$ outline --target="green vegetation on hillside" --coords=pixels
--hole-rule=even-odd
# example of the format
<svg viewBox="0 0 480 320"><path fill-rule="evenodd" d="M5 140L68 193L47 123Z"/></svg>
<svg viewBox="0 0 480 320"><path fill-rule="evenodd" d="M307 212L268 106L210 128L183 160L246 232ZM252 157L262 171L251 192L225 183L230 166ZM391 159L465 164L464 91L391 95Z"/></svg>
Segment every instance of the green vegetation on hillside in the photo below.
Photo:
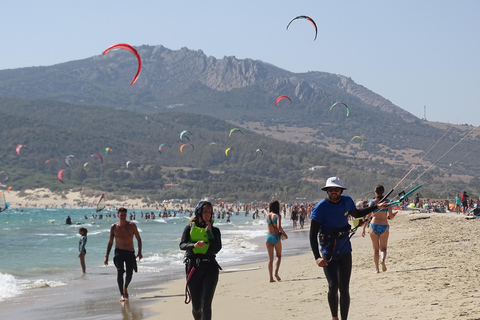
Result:
<svg viewBox="0 0 480 320"><path fill-rule="evenodd" d="M0 145L0 169L9 172L10 179L3 184L14 186L15 190L44 187L54 190L64 190L83 186L116 193L143 194L158 200L173 198L198 198L210 196L231 200L252 201L256 200L267 201L273 197L289 200L298 198L317 199L323 196L320 188L325 176L338 175L348 182L350 195L365 192L364 184L375 185L379 180L389 182L382 174L376 175L380 170L389 171L389 165L374 164L378 167L373 171L362 165L356 165L337 155L319 148L275 140L242 129L243 134L228 135L232 125L212 117L178 113L169 113L145 116L131 112L102 107L81 106L46 100L23 100L3 98L0 102L0 115L5 121L0 133L0 139L5 142ZM187 148L180 154L179 133L185 129L191 132L190 138L193 149ZM73 165L68 168L64 162L66 155L73 155ZM63 173L64 185L57 180L56 175L59 169L66 169ZM27 145L18 157L15 151L17 144ZM105 159L102 167L99 162L92 154L99 154ZM308 170L318 164L326 167L316 171ZM168 143L171 147L163 146L161 153L157 149L161 143ZM105 147L111 148L114 152L104 153ZM226 157L225 148L232 148ZM255 151L260 148L264 154ZM127 169L126 161L131 161Z"/></svg>

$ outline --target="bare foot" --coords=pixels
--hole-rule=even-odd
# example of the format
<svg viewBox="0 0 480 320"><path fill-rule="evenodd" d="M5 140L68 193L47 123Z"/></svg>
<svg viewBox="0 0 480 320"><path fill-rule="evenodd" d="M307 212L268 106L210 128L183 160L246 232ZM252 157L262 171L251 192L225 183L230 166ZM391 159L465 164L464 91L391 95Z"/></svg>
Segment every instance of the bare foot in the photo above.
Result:
<svg viewBox="0 0 480 320"><path fill-rule="evenodd" d="M125 300L124 296L122 294L119 300L120 302L124 302Z"/></svg>
<svg viewBox="0 0 480 320"><path fill-rule="evenodd" d="M129 299L129 296L127 288L124 287L124 296L125 300Z"/></svg>
<svg viewBox="0 0 480 320"><path fill-rule="evenodd" d="M276 276L275 274L275 278L279 281L281 281L281 279L278 274Z"/></svg>
<svg viewBox="0 0 480 320"><path fill-rule="evenodd" d="M382 267L382 271L385 272L387 271L387 268L384 261L381 262Z"/></svg>
<svg viewBox="0 0 480 320"><path fill-rule="evenodd" d="M273 279L274 278L270 279L271 284L273 282L277 282Z"/></svg>

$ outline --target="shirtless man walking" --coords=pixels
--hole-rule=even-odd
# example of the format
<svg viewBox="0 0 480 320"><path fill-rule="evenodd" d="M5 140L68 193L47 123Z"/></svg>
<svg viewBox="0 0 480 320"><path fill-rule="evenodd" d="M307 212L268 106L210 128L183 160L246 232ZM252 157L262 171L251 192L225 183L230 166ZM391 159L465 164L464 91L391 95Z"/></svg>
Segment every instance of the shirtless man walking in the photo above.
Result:
<svg viewBox="0 0 480 320"><path fill-rule="evenodd" d="M106 255L104 259L104 264L108 266L108 258L115 238L115 248L113 261L117 269L117 281L121 296L120 301L124 301L129 298L127 288L132 279L133 271L137 272L137 268L136 257L140 259L142 258L142 242L137 227L133 222L127 221L127 209L122 207L117 210L119 221L112 225L110 232L110 237L108 242ZM133 235L137 239L138 247L138 255L135 257L135 252L133 240ZM125 281L124 282L123 275L126 271Z"/></svg>

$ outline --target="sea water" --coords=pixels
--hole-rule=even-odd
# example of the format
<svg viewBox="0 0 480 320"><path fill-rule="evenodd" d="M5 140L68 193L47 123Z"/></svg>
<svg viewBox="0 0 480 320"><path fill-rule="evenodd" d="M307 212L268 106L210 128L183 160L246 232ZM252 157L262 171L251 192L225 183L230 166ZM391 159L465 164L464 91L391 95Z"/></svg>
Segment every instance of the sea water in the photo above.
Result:
<svg viewBox="0 0 480 320"><path fill-rule="evenodd" d="M95 209L52 209L26 208L24 209L8 209L0 214L0 302L17 296L34 289L48 287L75 286L82 272L78 256L79 228L84 227L88 229L86 262L88 278L92 283L105 277L106 271L113 276L116 272L113 266L113 248L109 257L109 266L104 266L103 262L106 251L111 225L118 221L113 210L102 210L103 219L92 218ZM158 218L159 210L149 210L129 209L127 216L132 212L136 213L135 223L141 236L143 258L139 263L138 274L134 275L134 281L143 275L161 275L166 279L178 277L179 273L183 272L183 261L184 251L179 250L179 244L182 232L190 219L190 215L177 212L177 216L165 218ZM251 214L246 217L244 212L232 215L230 223L218 218L213 224L221 230L223 248L216 257L220 265L225 266L267 260L265 245L266 224L263 219L253 220ZM296 237L289 233L289 246L284 246L284 254L305 253L308 245L305 234ZM155 212L157 219L144 219L140 214L148 212ZM71 225L66 224L67 215L73 220ZM110 281L114 285L114 275ZM137 251L137 243L134 238L134 243ZM287 232L289 228L282 223Z"/></svg>

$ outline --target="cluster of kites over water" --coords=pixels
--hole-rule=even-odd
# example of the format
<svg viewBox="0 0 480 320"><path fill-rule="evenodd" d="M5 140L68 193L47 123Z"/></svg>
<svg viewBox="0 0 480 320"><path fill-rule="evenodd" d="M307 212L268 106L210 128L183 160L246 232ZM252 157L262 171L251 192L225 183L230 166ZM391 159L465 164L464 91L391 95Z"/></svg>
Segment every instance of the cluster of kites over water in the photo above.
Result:
<svg viewBox="0 0 480 320"><path fill-rule="evenodd" d="M114 50L126 50L132 53L136 58L138 63L138 67L135 75L130 83L130 87L137 81L142 69L142 60L140 55L135 48L128 44L124 43L118 43L109 47L103 51L103 56ZM179 140L181 144L178 151L183 154L188 149L194 152L194 146L191 142L192 131L184 130L180 133ZM75 157L74 155L67 155L64 160L66 168L60 169L57 173L58 182L64 183L62 173L69 168L72 167ZM91 160L84 163L83 167L86 171L91 165L103 166L103 157L99 154L91 154ZM318 32L317 26L314 20L308 16L302 15L294 18L289 22L286 28L287 30L292 23L297 20L305 20L309 22L313 25L315 33L314 41L316 40ZM294 103L290 97L286 95L280 95L276 100L276 107L282 107L285 101L289 101L292 106ZM346 116L349 116L350 110L348 106L343 102L335 102L330 108L331 111L336 106L345 108L346 112ZM173 148L169 143L161 143L158 148L159 153L166 152L165 148ZM4 183L8 181L9 177L8 173L5 171L0 171L0 181ZM228 134L230 140L234 134L245 134L238 128L232 128ZM19 144L16 148L17 155L20 156L22 148L28 149L27 145ZM232 147L227 147L224 152L225 156L228 157L230 152L233 150ZM351 139L352 143L355 139L359 139L361 142L360 146L363 146L363 139L359 136L355 136ZM260 148L257 148L255 152L260 155L264 155L264 151ZM114 151L108 147L103 151L107 154ZM124 166L128 169L131 161L127 161ZM216 146L217 142L211 142L209 146ZM50 160L45 160L45 165L50 165ZM193 168L193 166L189 163L186 164ZM9 193L12 187L10 186L8 190Z"/></svg>

